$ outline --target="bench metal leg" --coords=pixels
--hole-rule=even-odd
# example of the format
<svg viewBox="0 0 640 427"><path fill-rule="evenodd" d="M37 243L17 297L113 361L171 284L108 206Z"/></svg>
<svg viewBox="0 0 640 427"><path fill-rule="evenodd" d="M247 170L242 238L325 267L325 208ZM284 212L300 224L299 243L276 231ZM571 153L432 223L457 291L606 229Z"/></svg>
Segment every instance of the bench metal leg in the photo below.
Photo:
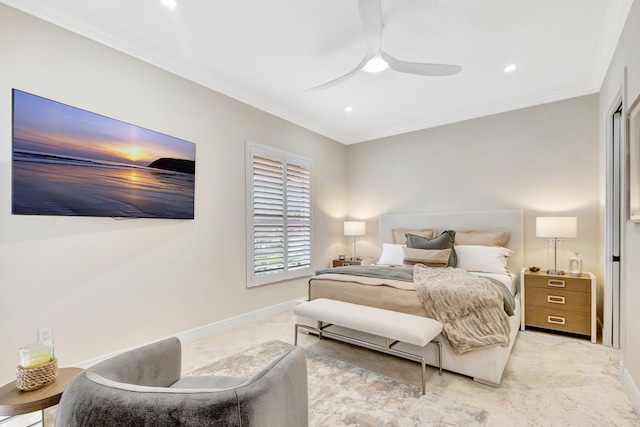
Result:
<svg viewBox="0 0 640 427"><path fill-rule="evenodd" d="M425 395L426 385L426 362L424 358L421 358L421 362L422 380L422 385L421 383L422 389L422 395Z"/></svg>
<svg viewBox="0 0 640 427"><path fill-rule="evenodd" d="M442 342L440 341L435 341L435 342L438 346L438 361L439 371L439 375L442 376Z"/></svg>
<svg viewBox="0 0 640 427"><path fill-rule="evenodd" d="M300 327L317 333L320 340L324 336L373 350L421 363L421 382L422 394L424 395L426 391L426 359L420 356L393 348L400 341L385 338L385 345L380 345L326 330L331 324L327 324L323 326L322 322L318 320L316 328L302 324L295 324L295 331L294 344L297 345L297 338ZM431 342L438 345L438 359L439 375L442 375L442 343L438 341Z"/></svg>

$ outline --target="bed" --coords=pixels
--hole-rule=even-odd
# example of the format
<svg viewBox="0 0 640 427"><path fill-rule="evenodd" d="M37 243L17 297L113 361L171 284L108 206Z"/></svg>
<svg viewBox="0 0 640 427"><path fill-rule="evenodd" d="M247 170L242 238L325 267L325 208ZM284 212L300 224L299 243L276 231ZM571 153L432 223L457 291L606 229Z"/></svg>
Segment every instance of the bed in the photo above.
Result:
<svg viewBox="0 0 640 427"><path fill-rule="evenodd" d="M390 249L398 251L398 236L423 230L435 230L432 235L439 236L444 230L454 230L464 244L459 247L458 256L461 266L467 267L472 275L489 277L504 284L513 300L512 315L508 316L508 330L504 331L509 339L501 345L491 345L460 353L460 348L452 346L442 335L435 339L443 341L442 367L446 370L471 377L478 382L497 387L500 382L520 326L519 273L523 265L523 222L521 210L497 210L490 211L427 213L421 214L387 214L379 217L379 236L382 255L378 261L385 261ZM393 278L376 278L358 275L352 271L345 274L337 274L332 270L326 273L317 275L309 279L309 299L326 298L397 311L432 318L426 311L423 296L419 296L413 283ZM473 247L474 232L479 230L503 232L509 237L507 241L494 246L503 246L509 249L510 256L504 258L506 263L504 273L473 271L474 267L484 271L484 260L477 264L476 255L470 256L468 250L472 249L471 254L495 251L484 246L482 241ZM396 349L424 356L430 365L437 366L438 356L434 346L420 347L400 343ZM367 341L381 343L384 339L357 331L333 326L336 332ZM316 319L299 318L297 322L314 325ZM405 259L409 252L404 248Z"/></svg>

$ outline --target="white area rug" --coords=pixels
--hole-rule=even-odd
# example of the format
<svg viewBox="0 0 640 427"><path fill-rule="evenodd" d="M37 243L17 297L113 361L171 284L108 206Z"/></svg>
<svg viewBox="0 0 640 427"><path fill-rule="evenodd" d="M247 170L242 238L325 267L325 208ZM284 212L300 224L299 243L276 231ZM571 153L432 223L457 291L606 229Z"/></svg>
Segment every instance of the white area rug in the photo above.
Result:
<svg viewBox="0 0 640 427"><path fill-rule="evenodd" d="M485 426L489 414L484 410L428 392L423 396L419 387L415 387L322 354L307 350L309 397L310 425L315 427L324 426L400 427L423 426ZM292 345L279 341L271 341L254 348L191 371L188 375L224 375L250 377Z"/></svg>

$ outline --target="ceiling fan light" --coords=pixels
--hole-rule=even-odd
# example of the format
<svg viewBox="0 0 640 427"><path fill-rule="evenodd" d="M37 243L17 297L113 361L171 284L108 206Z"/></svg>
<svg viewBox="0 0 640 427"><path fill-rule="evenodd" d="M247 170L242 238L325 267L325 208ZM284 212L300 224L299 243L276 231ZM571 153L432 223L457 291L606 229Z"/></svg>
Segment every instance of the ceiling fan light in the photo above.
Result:
<svg viewBox="0 0 640 427"><path fill-rule="evenodd" d="M177 5L177 1L175 0L161 0L161 3L167 7L171 9L175 8Z"/></svg>
<svg viewBox="0 0 640 427"><path fill-rule="evenodd" d="M377 73L382 71L388 68L389 64L383 59L378 55L373 58L367 62L368 63L364 66L364 70L371 73Z"/></svg>

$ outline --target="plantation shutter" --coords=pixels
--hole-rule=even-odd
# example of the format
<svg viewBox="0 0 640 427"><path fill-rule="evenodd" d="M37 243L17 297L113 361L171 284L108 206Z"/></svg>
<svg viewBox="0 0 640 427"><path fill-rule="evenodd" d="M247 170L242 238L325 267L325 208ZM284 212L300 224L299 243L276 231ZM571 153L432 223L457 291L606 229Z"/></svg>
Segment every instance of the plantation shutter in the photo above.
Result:
<svg viewBox="0 0 640 427"><path fill-rule="evenodd" d="M309 160L287 153L248 142L249 163L247 203L250 213L248 217L248 286L252 286L300 277L311 273L311 164Z"/></svg>
<svg viewBox="0 0 640 427"><path fill-rule="evenodd" d="M253 215L254 219L253 234L254 270L255 275L275 273L284 271L285 242L284 229L284 201L283 162L272 160L257 156L253 157Z"/></svg>
<svg viewBox="0 0 640 427"><path fill-rule="evenodd" d="M311 264L311 207L310 170L302 166L291 164L287 164L287 190L286 194L287 204L287 253L288 269L310 268Z"/></svg>

